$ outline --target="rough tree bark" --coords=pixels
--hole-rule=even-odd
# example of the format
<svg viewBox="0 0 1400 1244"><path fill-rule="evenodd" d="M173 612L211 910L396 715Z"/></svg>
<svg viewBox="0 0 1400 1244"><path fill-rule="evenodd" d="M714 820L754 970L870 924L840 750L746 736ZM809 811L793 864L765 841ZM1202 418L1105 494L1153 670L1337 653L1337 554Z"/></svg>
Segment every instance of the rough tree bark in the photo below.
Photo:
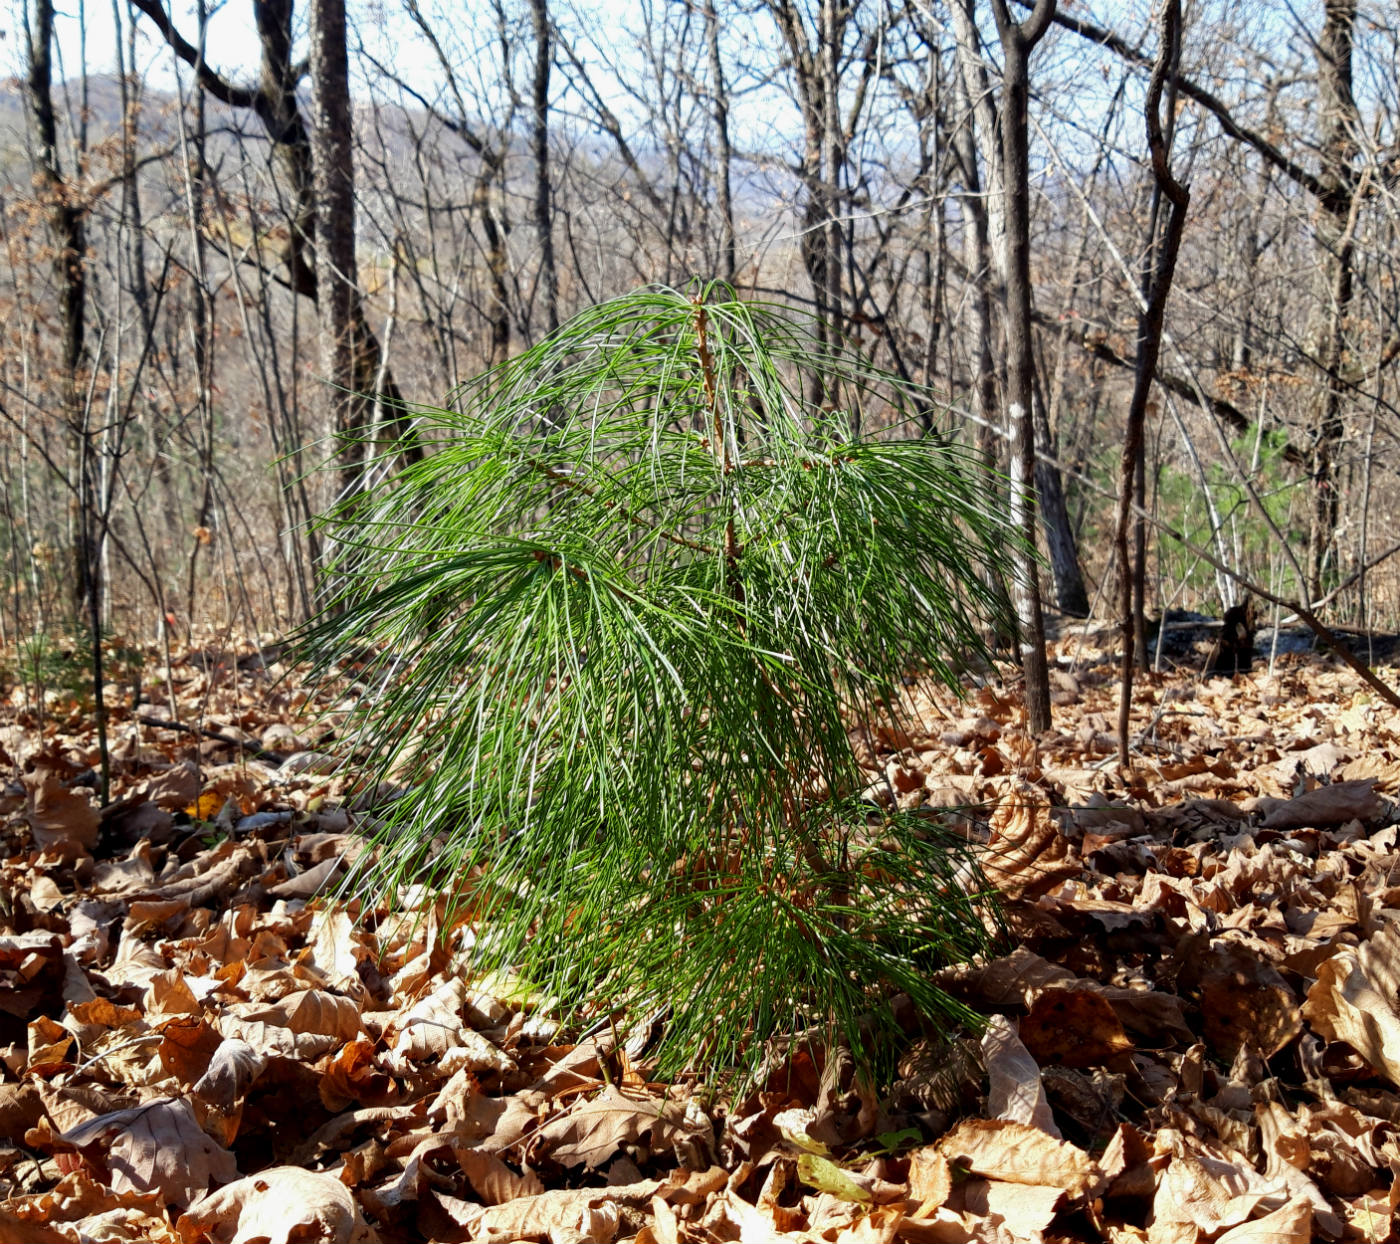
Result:
<svg viewBox="0 0 1400 1244"><path fill-rule="evenodd" d="M1315 236L1324 286L1315 356L1324 376L1318 415L1314 426L1308 464L1314 491L1309 537L1308 594L1315 599L1321 595L1338 522L1338 499L1335 471L1337 452L1343 436L1346 387L1343 377L1348 323L1354 291L1354 218L1358 112L1353 93L1352 50L1357 11L1356 0L1326 0L1324 25L1317 42L1319 84L1318 135L1321 157L1319 209Z"/></svg>
<svg viewBox="0 0 1400 1244"><path fill-rule="evenodd" d="M344 439L339 453L343 493L358 485L365 455L363 436L368 408L357 391L357 343L354 322L357 281L352 133L344 0L310 0L311 160L313 211L316 231L314 256L320 364L329 416L327 429Z"/></svg>
<svg viewBox="0 0 1400 1244"><path fill-rule="evenodd" d="M547 0L532 0L530 5L535 45L535 59L532 86L531 148L534 167L533 213L539 251L540 277L547 331L552 332L559 327L558 295L558 278L553 244L549 152L549 94L552 58L551 30Z"/></svg>
<svg viewBox="0 0 1400 1244"><path fill-rule="evenodd" d="M1007 376L1007 420L1011 434L1009 515L1022 540L1015 557L1015 578L1011 588L1019 626L1028 731L1036 735L1052 725L1043 613L1035 552L1036 541L1034 398L1031 308L1029 220L1029 56L1045 33L1055 8L1055 0L1037 0L1032 13L1021 23L1013 22L1005 0L991 0L1003 54L1003 89L1000 117L1005 213Z"/></svg>
<svg viewBox="0 0 1400 1244"><path fill-rule="evenodd" d="M803 186L800 249L821 322L840 334L843 285L841 279L840 178L846 157L839 108L840 60L855 5L823 0L817 9L815 38L809 36L802 14L792 0L766 0L788 50L794 80L796 100L803 119L803 155L797 172Z"/></svg>

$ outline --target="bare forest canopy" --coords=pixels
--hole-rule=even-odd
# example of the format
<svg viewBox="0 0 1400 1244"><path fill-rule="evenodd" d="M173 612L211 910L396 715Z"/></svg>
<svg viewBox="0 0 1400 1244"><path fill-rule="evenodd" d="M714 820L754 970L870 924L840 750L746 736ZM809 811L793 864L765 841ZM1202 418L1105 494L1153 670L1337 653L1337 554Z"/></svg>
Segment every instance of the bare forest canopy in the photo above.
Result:
<svg viewBox="0 0 1400 1244"><path fill-rule="evenodd" d="M1400 625L1392 552L1397 526L1396 88L1400 25L1385 3L1187 4L1177 33L1146 3L913 3L678 0L598 9L558 0L345 8L343 0L241 0L212 27L157 0L115 6L116 37L78 42L78 13L22 0L6 40L15 73L0 96L0 548L1 640L100 632L143 638L204 623L279 633L314 610L322 556L311 519L369 468L335 432L372 424L408 460L429 452L402 403L439 403L480 369L514 355L584 307L642 284L725 279L743 296L807 307L886 369L932 390L923 421L894 435L945 434L978 446L1013 481L1034 460L1044 604L1067 614L1117 614L1122 557L1138 565L1137 616L1237 604L1246 584L1344 627Z"/></svg>

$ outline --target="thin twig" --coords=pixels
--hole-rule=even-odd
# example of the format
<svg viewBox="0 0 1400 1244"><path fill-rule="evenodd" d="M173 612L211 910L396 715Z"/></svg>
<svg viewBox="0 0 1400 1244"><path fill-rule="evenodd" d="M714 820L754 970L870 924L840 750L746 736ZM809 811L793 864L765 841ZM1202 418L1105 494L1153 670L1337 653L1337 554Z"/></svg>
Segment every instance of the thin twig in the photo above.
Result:
<svg viewBox="0 0 1400 1244"><path fill-rule="evenodd" d="M202 736L240 748L258 758L280 766L288 758L282 753L268 749L215 730L203 727L198 727L164 719L138 715L137 720L142 725Z"/></svg>

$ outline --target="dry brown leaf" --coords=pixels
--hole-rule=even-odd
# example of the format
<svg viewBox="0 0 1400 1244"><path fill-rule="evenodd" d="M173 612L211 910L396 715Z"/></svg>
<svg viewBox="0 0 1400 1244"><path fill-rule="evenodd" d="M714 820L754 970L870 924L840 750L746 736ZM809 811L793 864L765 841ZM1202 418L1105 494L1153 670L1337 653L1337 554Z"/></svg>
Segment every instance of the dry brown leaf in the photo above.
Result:
<svg viewBox="0 0 1400 1244"><path fill-rule="evenodd" d="M917 1204L916 1218L931 1218L947 1202L953 1186L951 1167L946 1157L934 1146L925 1146L909 1155L909 1199Z"/></svg>
<svg viewBox="0 0 1400 1244"><path fill-rule="evenodd" d="M37 845L42 849L58 848L66 844L75 851L87 852L97 843L101 815L85 793L64 787L61 775L53 769L40 768L22 777L28 803L26 817Z"/></svg>
<svg viewBox="0 0 1400 1244"><path fill-rule="evenodd" d="M1319 966L1317 980L1310 989L1301 1013L1315 1031L1328 1040L1343 1041L1355 1048L1370 1065L1400 1086L1400 1015L1396 1008L1400 990L1400 925L1388 923L1358 949L1345 948Z"/></svg>
<svg viewBox="0 0 1400 1244"><path fill-rule="evenodd" d="M1290 1198L1277 1180L1271 1181L1257 1174L1247 1161L1214 1151L1195 1138L1172 1129L1163 1129L1155 1138L1157 1153L1170 1156L1157 1183L1148 1238L1153 1241L1196 1240L1200 1234L1212 1236L1249 1220L1259 1212L1269 1212Z"/></svg>
<svg viewBox="0 0 1400 1244"><path fill-rule="evenodd" d="M137 1107L104 1114L64 1133L61 1139L80 1148L102 1141L101 1159L110 1169L112 1186L116 1191L160 1192L169 1204L183 1207L206 1192L211 1181L221 1185L238 1177L234 1155L216 1144L201 1129L187 1100L160 1097Z"/></svg>
<svg viewBox="0 0 1400 1244"><path fill-rule="evenodd" d="M408 1072L414 1064L435 1059L439 1068L449 1075L459 1070L506 1072L515 1066L509 1057L464 1022L463 1013L467 1003L467 987L459 977L453 977L407 1010L384 1032L384 1040L391 1046L384 1063L390 1070L400 1073Z"/></svg>
<svg viewBox="0 0 1400 1244"><path fill-rule="evenodd" d="M157 1051L162 1065L167 1072L186 1084L192 1084L203 1076L222 1040L217 1031L199 1015L178 1015L161 1026L161 1041Z"/></svg>
<svg viewBox="0 0 1400 1244"><path fill-rule="evenodd" d="M617 1235L624 1209L637 1211L648 1205L661 1186L657 1179L606 1188L549 1191L535 1196L523 1197L503 1205L485 1208L469 1222L470 1237L485 1244L500 1244L513 1240L548 1241L552 1244L609 1244Z"/></svg>
<svg viewBox="0 0 1400 1244"><path fill-rule="evenodd" d="M1320 787L1289 800L1261 797L1253 801L1252 810L1263 814L1262 824L1265 828L1282 830L1336 826L1355 820L1365 823L1376 819L1383 811L1383 803L1374 790L1374 779L1367 778Z"/></svg>
<svg viewBox="0 0 1400 1244"><path fill-rule="evenodd" d="M377 1244L378 1236L367 1226L348 1188L332 1176L293 1167L275 1167L231 1183L202 1198L177 1220L176 1228L186 1244L309 1244Z"/></svg>
<svg viewBox="0 0 1400 1244"><path fill-rule="evenodd" d="M614 1155L622 1145L635 1142L645 1133L659 1131L663 1134L653 1137L653 1147L665 1146L667 1132L684 1125L682 1112L676 1104L653 1098L639 1100L626 1096L616 1085L608 1085L594 1098L581 1102L566 1113L549 1122L536 1133L554 1160L565 1166L585 1165L594 1170Z"/></svg>
<svg viewBox="0 0 1400 1244"><path fill-rule="evenodd" d="M1108 1064L1130 1051L1132 1046L1111 1004L1099 993L1081 988L1051 988L1040 991L1020 1025L1020 1036L1026 1047L1041 1065L1055 1064L1075 1069Z"/></svg>
<svg viewBox="0 0 1400 1244"><path fill-rule="evenodd" d="M21 1216L5 1205L0 1205L0 1238L7 1244L74 1244L74 1238L59 1231L43 1220L34 1220Z"/></svg>
<svg viewBox="0 0 1400 1244"><path fill-rule="evenodd" d="M96 1244L177 1244L159 1195L116 1192L99 1184L83 1169L66 1174L50 1191L8 1202L6 1206L18 1216L64 1230L63 1239L70 1241L92 1241ZM6 1232L0 1238L9 1244L11 1236Z"/></svg>
<svg viewBox="0 0 1400 1244"><path fill-rule="evenodd" d="M237 1099L243 1097L267 1065L266 1057L247 1043L235 1038L228 1038L221 1041L214 1050L204 1071L192 1086L191 1094L222 1110L230 1110Z"/></svg>
<svg viewBox="0 0 1400 1244"><path fill-rule="evenodd" d="M361 1001L366 998L366 990L358 972L360 959L370 954L348 913L343 907L335 906L318 911L314 917L298 962L314 966L322 972L330 988Z"/></svg>
<svg viewBox="0 0 1400 1244"><path fill-rule="evenodd" d="M171 812L181 811L197 800L200 792L200 776L198 768L191 762L183 762L149 778L138 793L142 801Z"/></svg>
<svg viewBox="0 0 1400 1244"><path fill-rule="evenodd" d="M1051 812L1046 793L1019 779L1001 797L990 819L991 835L981 861L986 878L1009 898L1033 898L1048 891L1061 881L1079 874L1083 867L1070 857L1070 848Z"/></svg>
<svg viewBox="0 0 1400 1244"><path fill-rule="evenodd" d="M989 1078L988 1114L992 1117L1027 1124L1059 1139L1060 1134L1045 1093L1037 1063L1009 1020L1002 1016L992 1016L981 1041L983 1059Z"/></svg>
<svg viewBox="0 0 1400 1244"><path fill-rule="evenodd" d="M1164 1038L1194 1040L1194 1032L1186 1022L1180 999L1172 995L1143 988L1105 986L1101 982L1082 977L1020 946L1014 952L975 968L957 967L937 974L936 981L958 997L989 1007L1029 1006L1040 992L1053 986L1095 992L1107 999L1125 1028L1160 1041Z"/></svg>
<svg viewBox="0 0 1400 1244"><path fill-rule="evenodd" d="M1012 1182L990 1179L972 1179L963 1186L960 1207L964 1213L978 1219L998 1224L1012 1240L1038 1240L1056 1215L1063 1193L1053 1186L1029 1186L1018 1181Z"/></svg>
<svg viewBox="0 0 1400 1244"><path fill-rule="evenodd" d="M534 1172L517 1173L510 1168L495 1154L476 1148L454 1145L453 1151L463 1172L482 1203L486 1205L499 1205L522 1197L539 1195L546 1190Z"/></svg>
<svg viewBox="0 0 1400 1244"><path fill-rule="evenodd" d="M1302 1027L1302 1013L1292 988L1265 957L1262 945L1247 945L1233 938L1208 941L1194 937L1177 978L1180 992L1199 995L1203 1033L1216 1052L1225 1059L1233 1059L1243 1046L1255 1050L1269 1059L1298 1035Z"/></svg>
<svg viewBox="0 0 1400 1244"><path fill-rule="evenodd" d="M41 1074L66 1062L74 1040L73 1034L56 1021L43 1015L28 1024L28 1066L30 1070Z"/></svg>
<svg viewBox="0 0 1400 1244"><path fill-rule="evenodd" d="M1008 1183L1053 1188L1072 1200L1081 1198L1101 1181L1101 1171L1088 1154L1065 1141L1056 1139L1029 1125L1007 1121L974 1119L964 1121L939 1141L937 1147L952 1164L987 1178Z"/></svg>
<svg viewBox="0 0 1400 1244"><path fill-rule="evenodd" d="M1309 1244L1314 1239L1312 1208L1304 1201L1295 1200L1265 1215L1229 1229L1215 1238L1215 1244Z"/></svg>
<svg viewBox="0 0 1400 1244"><path fill-rule="evenodd" d="M221 1018L218 1026L225 1037L242 1040L265 1056L314 1060L353 1039L360 1032L360 1009L353 1000L321 990L297 990L272 1003L236 1004Z"/></svg>

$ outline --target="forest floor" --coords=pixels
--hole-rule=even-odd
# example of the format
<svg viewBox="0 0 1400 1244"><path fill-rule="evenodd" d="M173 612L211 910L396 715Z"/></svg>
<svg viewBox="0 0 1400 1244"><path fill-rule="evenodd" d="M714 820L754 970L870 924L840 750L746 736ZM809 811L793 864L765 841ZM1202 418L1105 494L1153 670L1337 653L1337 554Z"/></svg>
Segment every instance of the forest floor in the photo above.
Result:
<svg viewBox="0 0 1400 1244"><path fill-rule="evenodd" d="M802 1050L777 1058L757 1091L730 1102L695 1082L652 1083L643 1054L603 1032L569 1035L511 981L463 975L463 933L426 899L418 919L352 915L316 902L362 845L356 799L270 653L209 643L183 655L138 711L112 712L113 803L96 806L92 716L59 706L45 723L11 705L0 716L4 860L0 860L0 1240L3 1244L304 1241L744 1241L1149 1241L1156 1244L1393 1240L1400 1178L1400 716L1327 659L1293 652L1234 679L1202 677L1199 658L1143 680L1136 703L1137 758L1126 787L1112 754L1117 685L1109 636L1067 630L1055 645L1055 730L1035 741L1024 736L1014 691L993 681L967 694L911 689L924 729L883 733L869 751L874 791L904 804L959 805L971 833L990 834L989 876L1003 889L1011 937L998 955L943 974L946 988L990 1019L983 1033L940 1046L913 1043L891 1083L865 1089L840 1051Z"/></svg>

